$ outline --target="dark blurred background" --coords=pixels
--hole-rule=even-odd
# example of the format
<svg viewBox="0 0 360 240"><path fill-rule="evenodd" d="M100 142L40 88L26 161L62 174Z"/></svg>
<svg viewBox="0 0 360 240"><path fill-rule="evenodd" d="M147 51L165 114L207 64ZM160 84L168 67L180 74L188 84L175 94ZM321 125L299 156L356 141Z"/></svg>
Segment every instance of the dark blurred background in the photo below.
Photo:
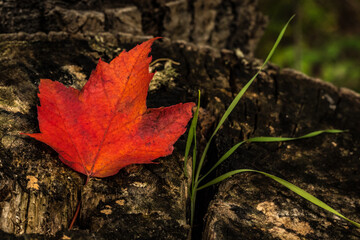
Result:
<svg viewBox="0 0 360 240"><path fill-rule="evenodd" d="M360 93L360 0L339 0L335 1L321 0L281 0L277 1L259 0L258 6L263 13L269 17L269 21L268 26L256 50L255 56L261 58L267 54L280 30L292 14L297 14L287 31L282 42L271 61L283 67L290 67L298 70L310 76L317 77L341 87L348 87Z"/></svg>

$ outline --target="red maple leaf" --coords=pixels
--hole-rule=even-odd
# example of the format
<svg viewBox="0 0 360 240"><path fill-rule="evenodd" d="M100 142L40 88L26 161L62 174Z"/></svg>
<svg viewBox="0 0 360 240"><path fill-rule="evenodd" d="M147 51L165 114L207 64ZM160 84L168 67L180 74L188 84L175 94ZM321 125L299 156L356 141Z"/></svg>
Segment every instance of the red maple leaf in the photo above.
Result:
<svg viewBox="0 0 360 240"><path fill-rule="evenodd" d="M38 105L38 120L41 133L25 134L51 146L59 154L60 160L73 169L90 177L107 177L115 174L122 168L130 164L151 163L154 159L172 154L173 145L186 130L186 126L192 115L192 109L195 103L188 103L152 109L146 109L146 98L149 84L154 74L149 72L149 64L152 58L148 56L155 37L137 46L128 52L124 51L108 64L100 60L85 86L80 91L71 87L67 87L58 82L47 79L41 79L39 90L40 107Z"/></svg>

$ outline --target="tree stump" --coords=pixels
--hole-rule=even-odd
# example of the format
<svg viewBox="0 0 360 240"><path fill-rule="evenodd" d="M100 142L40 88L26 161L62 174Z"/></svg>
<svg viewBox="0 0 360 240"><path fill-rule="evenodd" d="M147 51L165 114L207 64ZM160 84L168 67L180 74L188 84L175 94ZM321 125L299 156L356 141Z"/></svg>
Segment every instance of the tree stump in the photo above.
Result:
<svg viewBox="0 0 360 240"><path fill-rule="evenodd" d="M82 1L78 3L63 1L24 2L18 1L4 2L1 6L0 62L0 127L1 131L0 164L0 235L3 240L20 237L43 239L189 239L191 234L189 223L189 178L183 174L183 156L186 134L176 143L173 155L159 159L159 164L127 167L112 177L93 180L83 189L84 177L62 164L54 150L43 144L19 134L23 132L38 132L36 108L38 101L36 94L40 78L49 78L77 88L83 86L100 57L108 62L123 50L128 49L154 35L166 37L155 42L152 53L153 59L169 58L181 64L159 63L154 66L157 72L150 86L147 103L148 107L170 106L179 102L196 101L198 89L202 92L201 111L198 131L200 150L217 122L236 94L256 72L262 62L251 57L267 19L256 10L256 1L139 1L114 2L106 1ZM290 69L282 70L270 63L252 85L214 140L205 163L207 169L235 143L253 136L299 136L315 130L332 128L349 129L345 134L322 135L315 138L286 143L269 143L245 145L237 150L234 155L219 167L213 177L238 168L251 168L268 172L290 181L323 200L349 218L359 222L358 210L360 205L359 176L359 145L360 95L349 90L338 88ZM246 239L359 239L360 231L348 223L318 208L264 177L253 174L236 175L218 185L199 192L193 239ZM81 214L73 230L67 228L80 198L82 202ZM221 48L240 49L235 51Z"/></svg>

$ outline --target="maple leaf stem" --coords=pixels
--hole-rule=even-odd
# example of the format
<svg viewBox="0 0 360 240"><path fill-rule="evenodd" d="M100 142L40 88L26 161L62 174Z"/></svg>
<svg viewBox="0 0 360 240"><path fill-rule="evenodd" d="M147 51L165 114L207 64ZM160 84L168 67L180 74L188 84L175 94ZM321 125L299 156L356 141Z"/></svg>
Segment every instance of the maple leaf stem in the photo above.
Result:
<svg viewBox="0 0 360 240"><path fill-rule="evenodd" d="M81 197L80 195L80 199L78 204L74 215L68 229L71 230L79 214L81 205ZM83 188L86 186L90 179L90 176L87 176L85 183L83 186Z"/></svg>
<svg viewBox="0 0 360 240"><path fill-rule="evenodd" d="M87 176L85 183L83 187L85 187L89 181L90 180L90 176Z"/></svg>
<svg viewBox="0 0 360 240"><path fill-rule="evenodd" d="M80 211L81 200L80 200L77 206L76 212L75 213L69 226L69 230L71 230L75 222Z"/></svg>

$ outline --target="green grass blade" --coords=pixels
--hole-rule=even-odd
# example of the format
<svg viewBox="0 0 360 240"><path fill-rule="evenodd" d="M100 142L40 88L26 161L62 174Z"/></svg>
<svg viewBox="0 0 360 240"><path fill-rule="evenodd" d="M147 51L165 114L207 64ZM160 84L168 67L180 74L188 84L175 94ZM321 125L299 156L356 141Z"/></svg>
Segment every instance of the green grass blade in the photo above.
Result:
<svg viewBox="0 0 360 240"><path fill-rule="evenodd" d="M222 175L218 177L198 188L196 190L200 190L220 182L226 179L235 174L245 172L254 172L262 174L276 181L305 199L318 206L348 221L357 227L360 228L360 224L347 218L317 198L305 191L291 183L285 180L270 174L260 171L249 169L240 169L232 171L231 171Z"/></svg>
<svg viewBox="0 0 360 240"><path fill-rule="evenodd" d="M201 156L199 164L197 170L195 180L196 182L199 178L200 172L208 150L210 146L211 141L230 114L233 110L252 83L268 62L272 56L281 40L290 22L294 17L294 15L293 15L286 24L281 31L276 41L266 59L258 71L251 79L240 91L232 102L227 109L219 122L217 126L206 145L204 150Z"/></svg>
<svg viewBox="0 0 360 240"><path fill-rule="evenodd" d="M262 66L262 69L270 59L274 53L283 36L285 32L287 27L292 20L295 16L294 14L288 21L281 31L275 43L267 57Z"/></svg>
<svg viewBox="0 0 360 240"><path fill-rule="evenodd" d="M252 171L254 170L246 169L237 169L239 170L234 170L226 173L216 178L201 186L197 188L197 190L201 190L208 187L218 183L232 176L232 175L244 172Z"/></svg>
<svg viewBox="0 0 360 240"><path fill-rule="evenodd" d="M216 168L225 160L232 155L233 152L239 147L243 144L247 142L245 141L243 141L238 143L231 148L216 162L210 170L199 179L198 183L199 183L205 178Z"/></svg>
<svg viewBox="0 0 360 240"><path fill-rule="evenodd" d="M307 192L298 187L291 183L285 180L270 174L264 172L256 171L276 181L307 200L316 205L340 217L348 221L357 227L360 228L360 224L347 218L325 203Z"/></svg>
<svg viewBox="0 0 360 240"><path fill-rule="evenodd" d="M324 133L341 133L346 131L347 130L330 129L328 130L323 130L315 131L305 135L298 137L291 138L287 137L256 137L245 140L248 142L277 142L290 141L314 137Z"/></svg>
<svg viewBox="0 0 360 240"><path fill-rule="evenodd" d="M194 178L195 174L194 174L196 170L197 154L197 147L196 130L196 126L194 126L193 134L194 134L193 138L194 140L193 149L193 153L192 160L193 158L192 167L192 171L191 178L192 180L191 179L192 190L194 187Z"/></svg>
<svg viewBox="0 0 360 240"><path fill-rule="evenodd" d="M192 170L191 179L190 199L191 201L191 214L190 218L191 228L193 225L195 211L195 207L197 190L196 190L198 185L196 183L194 178L195 178L196 165L197 161L197 154L196 135L196 131L195 127L197 126L194 126L194 132L193 130L194 137L193 156Z"/></svg>
<svg viewBox="0 0 360 240"><path fill-rule="evenodd" d="M232 155L233 152L237 150L238 147L247 142L277 142L290 141L308 138L314 137L319 135L323 133L341 133L346 131L347 130L330 129L328 130L323 130L315 131L299 137L290 138L286 137L258 137L250 138L241 142L240 142L235 145L224 154L214 165L207 173L200 178L198 182L200 182L207 176L218 166L225 160Z"/></svg>
<svg viewBox="0 0 360 240"><path fill-rule="evenodd" d="M186 145L185 149L184 160L184 173L186 178L187 176L187 166L188 156L190 151L191 145L192 147L193 135L193 131L194 131L192 126L194 122L194 117L193 119L189 129Z"/></svg>
<svg viewBox="0 0 360 240"><path fill-rule="evenodd" d="M197 122L198 120L198 116L200 105L200 101L201 93L199 89L198 94L198 101L197 108L194 114L189 130L186 144L184 158L184 173L186 178L187 176L187 168L186 170L187 164L188 156L191 148L194 135L194 131L196 131Z"/></svg>

